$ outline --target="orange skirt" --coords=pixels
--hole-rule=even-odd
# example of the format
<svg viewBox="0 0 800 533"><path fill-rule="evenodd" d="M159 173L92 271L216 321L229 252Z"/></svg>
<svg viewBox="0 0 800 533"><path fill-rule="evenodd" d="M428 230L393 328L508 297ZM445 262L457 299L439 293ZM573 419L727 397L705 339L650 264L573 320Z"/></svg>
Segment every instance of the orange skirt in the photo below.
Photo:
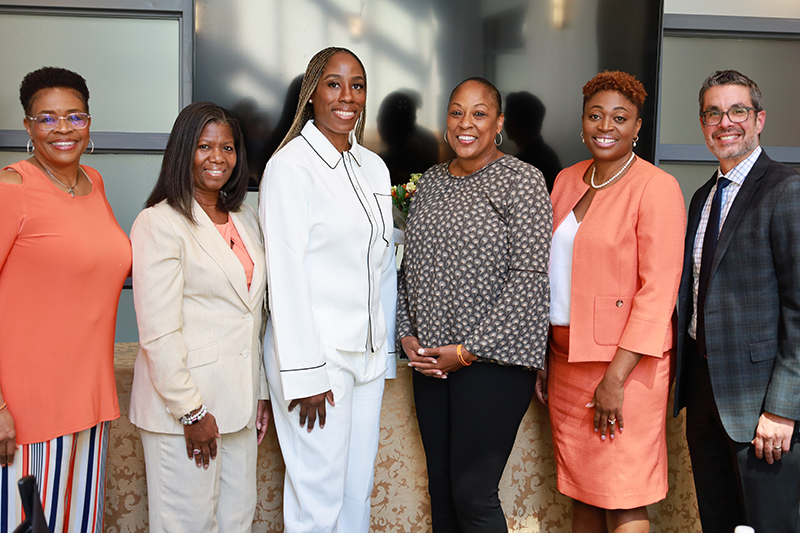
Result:
<svg viewBox="0 0 800 533"><path fill-rule="evenodd" d="M553 326L550 345L548 380L548 404L557 466L558 488L561 493L587 504L606 509L632 509L660 501L666 496L668 488L668 467L666 445L666 419L670 380L670 353L660 359L643 356L625 383L622 415L624 420L624 432L617 431L615 439L601 440L599 433L595 433L593 423L595 409L587 407L609 364L605 362L568 363L569 327Z"/></svg>

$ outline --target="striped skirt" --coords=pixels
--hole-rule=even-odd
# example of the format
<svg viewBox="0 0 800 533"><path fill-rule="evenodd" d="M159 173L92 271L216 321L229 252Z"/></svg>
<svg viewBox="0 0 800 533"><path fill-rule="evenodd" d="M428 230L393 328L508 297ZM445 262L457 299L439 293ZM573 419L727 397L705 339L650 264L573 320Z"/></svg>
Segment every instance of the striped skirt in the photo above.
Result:
<svg viewBox="0 0 800 533"><path fill-rule="evenodd" d="M19 446L12 464L0 470L0 533L11 533L24 518L17 484L18 480L27 475L35 476L46 519L51 532L64 533L101 533L103 529L105 476L109 422L102 422L95 426L79 432L55 438L49 441Z"/></svg>

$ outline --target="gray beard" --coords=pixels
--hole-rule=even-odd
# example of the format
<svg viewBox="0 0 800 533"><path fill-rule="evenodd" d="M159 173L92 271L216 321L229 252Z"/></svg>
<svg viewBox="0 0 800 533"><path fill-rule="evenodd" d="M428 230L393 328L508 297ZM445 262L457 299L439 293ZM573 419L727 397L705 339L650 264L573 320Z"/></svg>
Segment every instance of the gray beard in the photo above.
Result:
<svg viewBox="0 0 800 533"><path fill-rule="evenodd" d="M750 154L759 144L758 134L746 134L743 138L741 148L731 147L721 148L715 144L710 146L709 149L715 157L716 157L720 160L729 159L735 159Z"/></svg>

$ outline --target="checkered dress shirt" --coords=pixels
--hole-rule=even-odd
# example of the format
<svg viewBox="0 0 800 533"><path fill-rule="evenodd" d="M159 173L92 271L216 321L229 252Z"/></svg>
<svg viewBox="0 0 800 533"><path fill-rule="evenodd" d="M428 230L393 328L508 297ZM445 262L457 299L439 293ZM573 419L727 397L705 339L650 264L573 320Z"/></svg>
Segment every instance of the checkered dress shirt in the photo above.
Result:
<svg viewBox="0 0 800 533"><path fill-rule="evenodd" d="M693 309L692 316L688 329L688 334L696 340L697 310L698 288L704 238L711 208L712 200L717 187L716 183L711 189L704 205L694 242L693 255ZM736 166L726 175L722 174L721 169L717 169L717 179L724 177L733 182L722 191L722 202L719 229L721 231L730 209L744 182L762 151L759 145L749 156Z"/></svg>

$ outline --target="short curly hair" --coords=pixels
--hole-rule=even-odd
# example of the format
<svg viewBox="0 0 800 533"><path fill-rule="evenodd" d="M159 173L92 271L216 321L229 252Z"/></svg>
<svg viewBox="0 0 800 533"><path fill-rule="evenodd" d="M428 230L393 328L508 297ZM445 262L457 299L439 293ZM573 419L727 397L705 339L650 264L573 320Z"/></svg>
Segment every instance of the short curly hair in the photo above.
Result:
<svg viewBox="0 0 800 533"><path fill-rule="evenodd" d="M60 88L72 89L77 92L85 107L88 114L89 110L88 102L89 98L89 91L85 79L78 74L67 69L56 67L44 67L27 74L23 79L20 85L20 101L24 110L26 115L30 115L32 111L33 100L38 92L45 89Z"/></svg>
<svg viewBox="0 0 800 533"><path fill-rule="evenodd" d="M632 75L625 72L617 71L608 71L606 70L593 78L586 83L583 88L583 106L597 93L603 91L615 91L621 94L636 106L638 114L640 117L647 94L641 82Z"/></svg>

